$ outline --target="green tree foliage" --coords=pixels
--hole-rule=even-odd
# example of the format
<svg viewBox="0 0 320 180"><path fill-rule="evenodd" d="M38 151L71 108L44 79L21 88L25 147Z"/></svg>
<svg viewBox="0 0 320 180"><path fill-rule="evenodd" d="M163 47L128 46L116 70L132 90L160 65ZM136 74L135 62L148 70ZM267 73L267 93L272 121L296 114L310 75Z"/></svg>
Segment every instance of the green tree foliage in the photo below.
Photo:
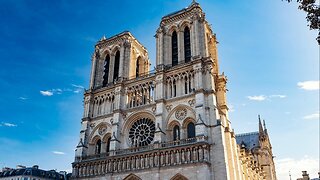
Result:
<svg viewBox="0 0 320 180"><path fill-rule="evenodd" d="M319 45L320 45L320 6L318 3L317 5L317 0L297 0L297 1L299 4L299 9L304 11L307 13L307 17L306 18L309 24L308 25L311 31L312 30L318 30L319 33L318 34L317 40ZM291 2L294 0L287 0L285 1Z"/></svg>

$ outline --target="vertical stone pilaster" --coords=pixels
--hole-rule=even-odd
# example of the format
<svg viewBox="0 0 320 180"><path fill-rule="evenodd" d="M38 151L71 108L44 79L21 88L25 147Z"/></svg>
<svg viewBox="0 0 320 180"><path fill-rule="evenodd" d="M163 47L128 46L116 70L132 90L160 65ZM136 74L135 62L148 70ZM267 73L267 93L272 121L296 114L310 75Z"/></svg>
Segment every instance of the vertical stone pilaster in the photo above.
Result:
<svg viewBox="0 0 320 180"><path fill-rule="evenodd" d="M108 82L113 82L113 78L114 68L115 54L111 54L110 58L109 73L109 77Z"/></svg>
<svg viewBox="0 0 320 180"><path fill-rule="evenodd" d="M178 30L177 32L178 44L178 63L180 63L184 62L184 49L183 45L184 35L182 30Z"/></svg>
<svg viewBox="0 0 320 180"><path fill-rule="evenodd" d="M90 89L93 89L95 85L95 76L96 68L97 54L96 54L97 52L93 54L92 59L91 75L90 76Z"/></svg>
<svg viewBox="0 0 320 180"><path fill-rule="evenodd" d="M165 106L162 100L159 100L156 105L156 113L155 115L156 119L155 123L156 125L156 130L154 140L154 142L160 143L165 141L165 128L166 128L163 120L164 118L164 114Z"/></svg>
<svg viewBox="0 0 320 180"><path fill-rule="evenodd" d="M153 99L158 100L163 99L165 98L164 89L165 88L164 83L164 75L162 74L160 74L156 76L155 81L155 98Z"/></svg>
<svg viewBox="0 0 320 180"><path fill-rule="evenodd" d="M120 112L121 111L116 111L113 115L112 129L112 133L110 145L110 151L114 151L120 148L120 144L121 142L119 141L120 137L120 133L121 129L119 128L121 117L122 119Z"/></svg>
<svg viewBox="0 0 320 180"><path fill-rule="evenodd" d="M160 61L161 63L160 56L160 39L159 35L160 37L159 28L156 35L155 34L156 42L156 65L160 65L161 64Z"/></svg>
<svg viewBox="0 0 320 180"><path fill-rule="evenodd" d="M195 90L203 89L203 85L202 80L203 82L202 75L202 67L201 63L197 63L199 64L195 64L193 67L194 71L195 71L194 78L194 86Z"/></svg>
<svg viewBox="0 0 320 180"><path fill-rule="evenodd" d="M162 26L161 29L159 36L159 62L158 66L159 65L166 63L164 61L164 52L163 54L164 48L164 36L165 38L164 33Z"/></svg>
<svg viewBox="0 0 320 180"><path fill-rule="evenodd" d="M219 179L228 180L232 180L232 178L230 177L228 161L226 145L225 144L224 127L222 126L217 126L213 128L212 131L215 132L216 136L212 136L213 142L214 142L214 146L212 146L212 148L210 152L212 159L211 158L212 166L212 170L214 173L214 179L221 180Z"/></svg>
<svg viewBox="0 0 320 180"><path fill-rule="evenodd" d="M197 56L200 55L199 52L199 44L200 46L199 41L199 23L197 18L194 18L194 23L193 21L194 27L194 43L195 41L194 46L195 54L193 55Z"/></svg>
<svg viewBox="0 0 320 180"><path fill-rule="evenodd" d="M125 58L125 50L124 43L120 48L120 55L119 70L119 79L123 78L124 76L124 67L125 69L124 65L125 61L130 61L126 59Z"/></svg>

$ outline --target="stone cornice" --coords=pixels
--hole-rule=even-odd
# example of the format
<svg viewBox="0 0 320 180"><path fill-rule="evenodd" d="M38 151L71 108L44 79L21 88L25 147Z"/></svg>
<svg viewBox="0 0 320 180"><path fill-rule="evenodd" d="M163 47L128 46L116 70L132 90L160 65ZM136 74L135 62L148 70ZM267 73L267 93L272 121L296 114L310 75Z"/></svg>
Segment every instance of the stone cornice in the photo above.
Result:
<svg viewBox="0 0 320 180"><path fill-rule="evenodd" d="M185 17L193 15L195 13L203 13L201 8L199 4L197 3L193 3L195 4L192 4L188 7L176 12L169 14L165 16L161 19L160 26L164 25L168 23L169 23L183 19L185 19Z"/></svg>
<svg viewBox="0 0 320 180"><path fill-rule="evenodd" d="M129 43L133 43L135 46L139 48L139 50L144 52L147 53L147 49L132 35L129 31L124 31L109 38L98 41L96 45L95 46L96 48L101 49L106 47L109 46L120 43L125 43L127 39L128 41L129 39Z"/></svg>

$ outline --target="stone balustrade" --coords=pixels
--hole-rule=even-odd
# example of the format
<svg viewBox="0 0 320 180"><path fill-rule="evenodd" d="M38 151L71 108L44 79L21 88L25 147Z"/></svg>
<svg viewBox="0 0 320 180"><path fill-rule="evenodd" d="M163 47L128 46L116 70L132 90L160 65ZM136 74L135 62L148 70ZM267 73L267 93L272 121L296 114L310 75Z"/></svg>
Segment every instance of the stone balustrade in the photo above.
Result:
<svg viewBox="0 0 320 180"><path fill-rule="evenodd" d="M80 178L90 177L95 176L100 176L104 175L108 173L113 173L145 169L150 168L172 166L180 165L184 164L201 163L209 163L210 161L209 150L210 152L210 147L207 141L207 137L199 136L200 137L191 138L177 141L155 144L149 146L137 148L132 148L124 150L117 151L110 154L103 154L91 156L83 157L80 159L76 159L76 161L73 165L73 177Z"/></svg>

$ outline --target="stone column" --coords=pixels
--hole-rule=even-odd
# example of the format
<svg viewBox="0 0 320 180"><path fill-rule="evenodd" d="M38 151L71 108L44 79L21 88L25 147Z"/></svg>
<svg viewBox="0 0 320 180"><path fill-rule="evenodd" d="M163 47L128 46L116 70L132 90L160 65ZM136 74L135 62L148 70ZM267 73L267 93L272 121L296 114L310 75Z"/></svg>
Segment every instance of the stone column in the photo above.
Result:
<svg viewBox="0 0 320 180"><path fill-rule="evenodd" d="M164 75L162 74L160 74L156 76L155 96L156 108L155 114L156 118L155 123L156 127L156 131L154 141L159 143L164 141L165 126L163 123L165 106L163 101L164 97Z"/></svg>
<svg viewBox="0 0 320 180"><path fill-rule="evenodd" d="M122 98L122 91L123 91L121 86L119 86L115 88L115 95L114 106L114 110L112 126L112 133L110 147L110 151L114 151L120 148L120 131L121 133L120 125L122 122L121 108L122 102L121 104Z"/></svg>
<svg viewBox="0 0 320 180"><path fill-rule="evenodd" d="M163 49L162 47L163 51L163 58L164 64L169 65L167 64L172 64L172 50L171 39L171 35L169 35L165 34L164 36L163 47L162 45Z"/></svg>
<svg viewBox="0 0 320 180"><path fill-rule="evenodd" d="M111 54L110 58L109 73L109 77L108 82L113 82L113 76L114 68L115 54L113 54L115 53Z"/></svg>
<svg viewBox="0 0 320 180"><path fill-rule="evenodd" d="M193 33L194 31L193 36L194 40L192 44L193 44L194 49L194 53L193 56L198 56L199 54L199 44L198 35L199 37L198 33L199 35L198 31L199 31L198 25L198 21L197 17L194 17L193 20Z"/></svg>
<svg viewBox="0 0 320 180"><path fill-rule="evenodd" d="M95 75L96 67L97 57L99 56L98 53L99 53L97 49L96 51L92 56L92 60L91 58L92 62L91 74L90 79L90 89L93 89L95 85Z"/></svg>
<svg viewBox="0 0 320 180"><path fill-rule="evenodd" d="M126 67L124 67L124 63L127 61L130 61L126 59L125 56L125 47L124 47L126 43L126 41L120 48L120 55L119 70L119 79L122 79L124 76L124 68L128 68Z"/></svg>
<svg viewBox="0 0 320 180"><path fill-rule="evenodd" d="M208 124L206 115L205 114L205 99L203 85L202 81L203 79L201 62L197 64L196 63L193 67L195 73L194 77L195 79L194 83L195 93L195 102L196 120L197 121L196 126L196 136L205 135L205 136L208 134L205 125Z"/></svg>
<svg viewBox="0 0 320 180"><path fill-rule="evenodd" d="M183 42L184 38L184 34L183 30L179 30L177 33L178 43L178 62L179 64L185 61L184 54L184 44Z"/></svg>

